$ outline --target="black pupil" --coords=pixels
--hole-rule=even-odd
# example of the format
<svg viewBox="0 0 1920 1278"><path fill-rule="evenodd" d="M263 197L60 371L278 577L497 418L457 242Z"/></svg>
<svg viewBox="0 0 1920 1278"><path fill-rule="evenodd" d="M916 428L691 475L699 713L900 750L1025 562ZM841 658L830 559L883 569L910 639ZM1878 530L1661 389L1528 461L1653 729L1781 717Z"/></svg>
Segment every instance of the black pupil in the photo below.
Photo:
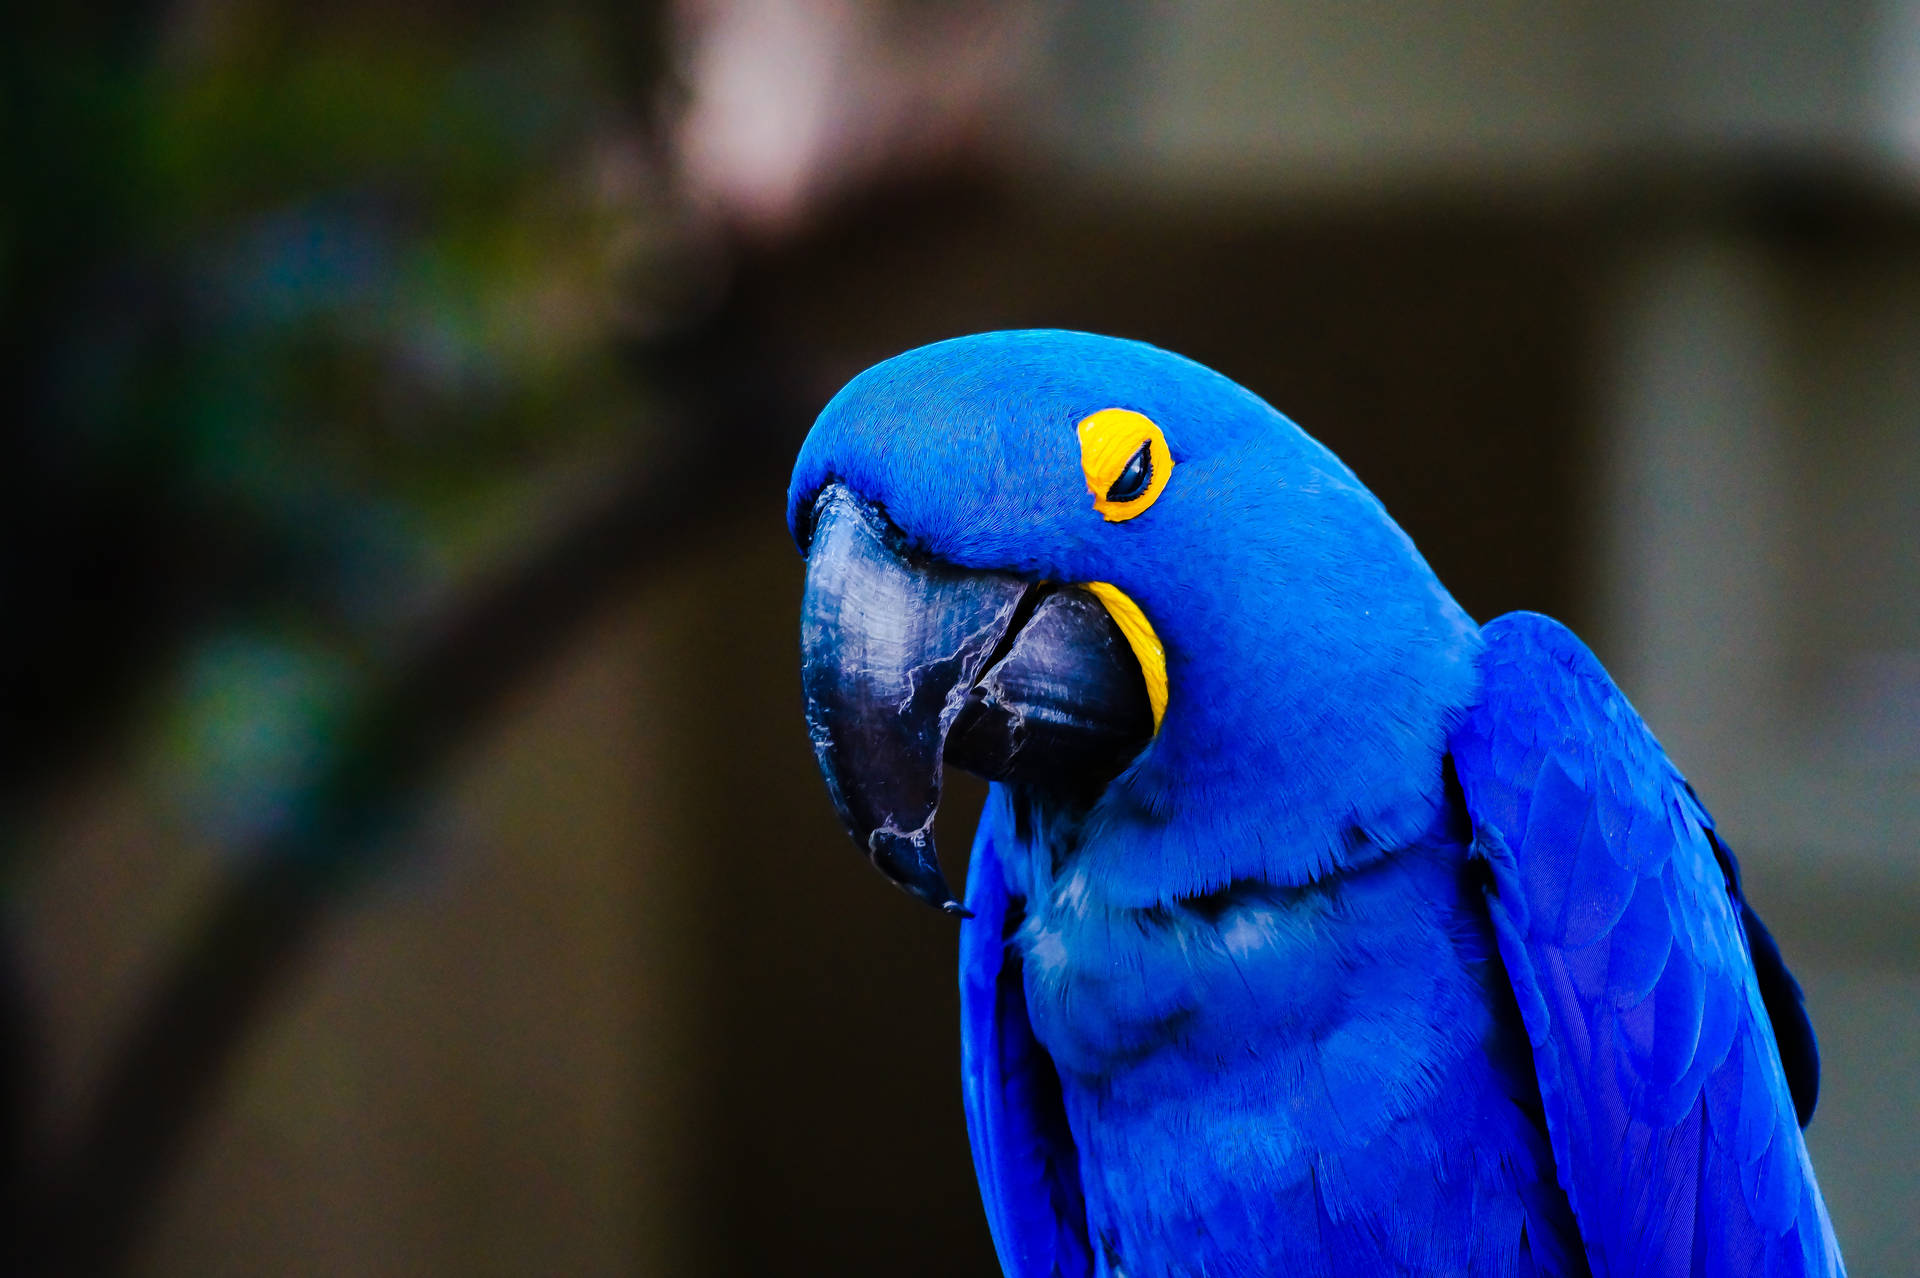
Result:
<svg viewBox="0 0 1920 1278"><path fill-rule="evenodd" d="M1122 503L1134 500L1145 492L1152 479L1151 446L1150 442L1143 444L1126 465L1107 492L1106 499L1111 502Z"/></svg>

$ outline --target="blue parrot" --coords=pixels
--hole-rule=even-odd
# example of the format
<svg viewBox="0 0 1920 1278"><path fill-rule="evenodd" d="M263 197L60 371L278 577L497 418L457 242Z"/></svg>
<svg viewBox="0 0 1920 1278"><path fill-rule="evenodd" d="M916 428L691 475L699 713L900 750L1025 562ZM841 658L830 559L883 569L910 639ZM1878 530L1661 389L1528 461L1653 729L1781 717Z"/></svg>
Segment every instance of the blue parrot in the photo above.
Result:
<svg viewBox="0 0 1920 1278"><path fill-rule="evenodd" d="M801 449L789 492L789 525L807 561L801 667L811 742L839 815L877 868L960 923L963 1088L977 1175L1000 1262L1014 1278L1227 1278L1239 1275L1786 1275L1844 1272L1801 1132L1814 1107L1819 1061L1799 989L1742 891L1736 860L1707 811L1589 649L1555 620L1526 612L1475 625L1376 499L1333 454L1252 393L1199 364L1141 343L1063 331L974 335L910 351L861 373L828 403ZM990 779L962 903L950 897L931 836L944 763Z"/></svg>

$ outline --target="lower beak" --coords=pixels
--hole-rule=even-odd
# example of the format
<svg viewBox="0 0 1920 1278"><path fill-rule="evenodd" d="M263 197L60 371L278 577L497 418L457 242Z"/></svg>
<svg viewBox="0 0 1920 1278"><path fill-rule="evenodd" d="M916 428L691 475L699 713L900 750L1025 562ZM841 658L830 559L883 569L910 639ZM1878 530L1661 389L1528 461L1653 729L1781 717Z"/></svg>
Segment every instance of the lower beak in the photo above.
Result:
<svg viewBox="0 0 1920 1278"><path fill-rule="evenodd" d="M943 760L987 778L1082 795L1097 793L1152 737L1154 720L1143 677L1125 637L1099 602L1083 590L1027 581L1009 574L956 568L912 551L880 510L835 483L816 500L802 614L802 680L810 738L833 802L850 833L881 873L927 904L964 915L941 874L933 836Z"/></svg>

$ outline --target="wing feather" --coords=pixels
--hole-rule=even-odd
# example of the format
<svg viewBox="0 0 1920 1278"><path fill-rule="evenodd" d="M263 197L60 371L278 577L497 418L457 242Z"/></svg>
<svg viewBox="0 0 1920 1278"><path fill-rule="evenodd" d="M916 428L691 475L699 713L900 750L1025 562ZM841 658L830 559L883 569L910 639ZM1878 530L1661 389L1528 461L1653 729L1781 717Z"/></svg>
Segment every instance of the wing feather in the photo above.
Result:
<svg viewBox="0 0 1920 1278"><path fill-rule="evenodd" d="M1811 1112L1818 1060L1798 993L1770 937L1741 895L1737 867L1701 804L1592 654L1564 626L1536 614L1517 613L1488 624L1481 699L1452 736L1452 763L1490 876L1489 900L1502 956L1531 1042L1556 1163L1596 1275L1841 1274L1841 1261L1797 1121Z"/></svg>
<svg viewBox="0 0 1920 1278"><path fill-rule="evenodd" d="M1028 1018L1018 956L1009 941L1020 920L1020 904L1008 891L1004 859L1015 854L1018 834L1005 788L995 784L983 812L970 862L966 903L973 915L961 925L962 1072L968 1128L983 1202L1001 1264L1009 1278L1082 1278L1093 1273L1076 1151L1067 1125L1056 1068L1034 1037Z"/></svg>

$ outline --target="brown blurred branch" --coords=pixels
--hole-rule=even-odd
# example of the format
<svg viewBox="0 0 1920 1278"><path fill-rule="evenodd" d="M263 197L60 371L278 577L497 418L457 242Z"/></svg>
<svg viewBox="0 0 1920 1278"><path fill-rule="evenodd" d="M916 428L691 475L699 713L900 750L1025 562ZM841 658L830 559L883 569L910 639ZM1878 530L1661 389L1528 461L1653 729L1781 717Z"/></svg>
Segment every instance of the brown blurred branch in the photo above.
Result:
<svg viewBox="0 0 1920 1278"><path fill-rule="evenodd" d="M436 626L369 700L332 768L303 804L304 819L247 850L184 949L171 961L116 1052L76 1148L56 1158L29 1263L32 1273L91 1274L123 1271L155 1195L209 1104L216 1100L246 1036L307 955L330 910L389 855L410 819L462 750L484 734L510 695L540 674L611 600L743 504L776 519L784 471L803 421L766 379L763 364L721 327L712 327L690 345L648 357L689 390L683 429L647 432L664 443L634 458L613 490Z"/></svg>

